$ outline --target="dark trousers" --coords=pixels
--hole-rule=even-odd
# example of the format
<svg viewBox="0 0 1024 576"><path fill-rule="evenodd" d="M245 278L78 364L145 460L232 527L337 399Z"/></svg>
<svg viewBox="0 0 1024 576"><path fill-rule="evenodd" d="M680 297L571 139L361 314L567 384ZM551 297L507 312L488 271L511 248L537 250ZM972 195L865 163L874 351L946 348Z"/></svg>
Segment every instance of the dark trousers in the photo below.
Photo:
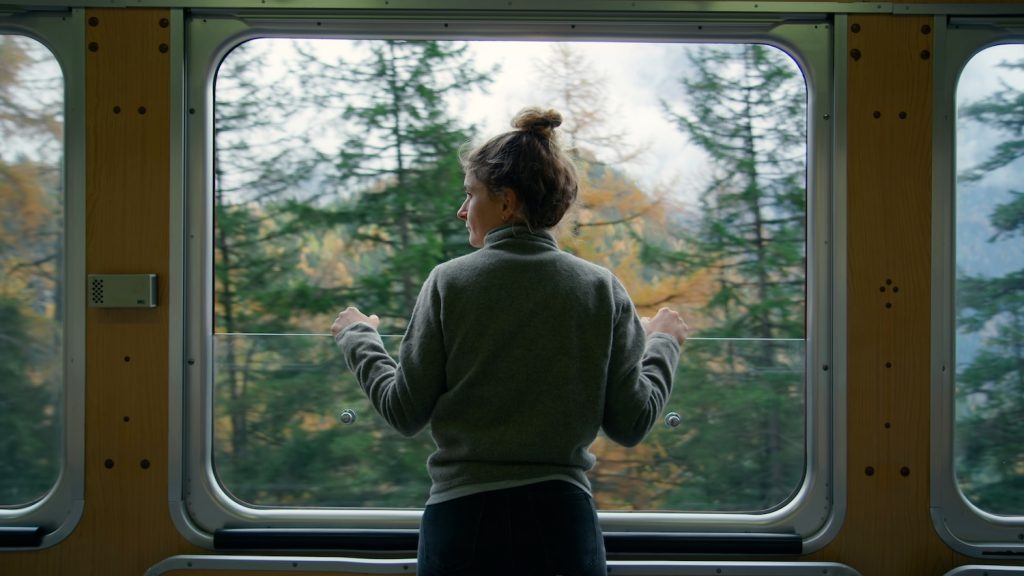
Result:
<svg viewBox="0 0 1024 576"><path fill-rule="evenodd" d="M605 576L607 572L603 539L592 498L584 491L571 483L555 480L519 487L475 494L427 506L423 515L419 539L417 576L504 575L529 576Z"/></svg>

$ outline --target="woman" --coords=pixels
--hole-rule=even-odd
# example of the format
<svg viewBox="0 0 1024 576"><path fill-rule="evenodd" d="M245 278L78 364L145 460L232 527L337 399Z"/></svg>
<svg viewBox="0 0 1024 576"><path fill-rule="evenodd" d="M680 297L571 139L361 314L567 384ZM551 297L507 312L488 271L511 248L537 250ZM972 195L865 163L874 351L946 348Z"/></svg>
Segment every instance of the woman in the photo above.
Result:
<svg viewBox="0 0 1024 576"><path fill-rule="evenodd" d="M614 441L630 447L640 442L658 418L670 394L678 354L689 329L675 312L663 307L653 319L640 319L620 282L607 270L561 251L549 230L558 223L575 199L578 188L575 167L559 147L553 130L562 122L558 112L526 108L513 119L514 130L495 137L463 157L466 197L456 216L466 222L470 244L480 250L437 266L423 285L402 343L398 363L389 357L376 330L380 320L351 307L339 314L331 329L347 363L378 412L398 431L411 437L429 423L437 449L427 461L432 484L421 524L417 574L544 574L583 575L606 574L605 550L586 475L596 459L587 449L601 429Z"/></svg>

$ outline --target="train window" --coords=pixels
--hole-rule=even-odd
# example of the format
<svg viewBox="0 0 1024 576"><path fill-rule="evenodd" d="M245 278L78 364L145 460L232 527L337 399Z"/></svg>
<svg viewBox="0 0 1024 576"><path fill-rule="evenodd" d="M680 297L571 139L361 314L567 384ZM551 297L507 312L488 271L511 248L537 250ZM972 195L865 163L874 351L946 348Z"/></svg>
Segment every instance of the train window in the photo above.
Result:
<svg viewBox="0 0 1024 576"><path fill-rule="evenodd" d="M0 56L5 73L0 91L0 131L5 145L0 150L0 215L0 256L0 336L5 344L0 351L0 383L5 401L0 412L0 426L14 433L3 437L5 459L0 464L0 501L7 505L25 505L44 496L55 484L61 465L60 443L63 423L59 417L63 393L63 365L52 361L63 354L62 297L63 204L61 180L63 105L63 78L54 55L39 42L23 36L5 35L0 36Z"/></svg>
<svg viewBox="0 0 1024 576"><path fill-rule="evenodd" d="M474 133L503 131L517 102L544 102L566 112L565 136L585 174L579 209L557 232L562 247L616 271L643 314L652 315L663 302L681 308L697 330L679 369L680 389L669 410L679 410L679 427L660 427L639 450L620 451L600 437L591 449L600 456L591 476L598 502L603 509L761 512L782 505L796 492L804 473L804 357L806 90L798 65L778 48L753 44L723 46L638 44L255 39L237 47L220 63L214 95L214 469L224 488L246 504L266 506L416 507L428 489L422 465L433 448L429 433L408 441L368 414L360 388L340 365L331 339L321 336L341 305L352 302L383 316L383 338L397 346L420 286L434 265L470 251L463 222L453 216L463 178L457 164L457 147ZM645 69L651 91L625 92L641 80L628 76L644 62L666 62L661 70ZM339 426L327 405L367 416L348 426ZM400 455L381 466L366 466L366 453ZM677 79L682 66L694 66L693 78ZM750 428L733 425L742 413ZM736 108L718 105L724 95Z"/></svg>
<svg viewBox="0 0 1024 576"><path fill-rule="evenodd" d="M1016 184L1024 173L1024 152L1019 127L1024 117L1018 105L1024 97L1024 44L1003 26L975 19L953 19L947 27L946 66L959 74L943 79L945 92L937 92L937 102L956 120L936 130L952 130L954 137L946 139L940 131L936 149L937 168L935 246L939 274L934 317L945 330L937 337L933 353L936 389L933 443L937 441L937 460L933 483L935 520L939 530L959 551L977 555L1019 554L1024 548L1020 534L1024 526L1024 456L1013 438L1024 431L1019 415L1024 406L1024 355L1024 287L1021 280L1024 273L1024 199Z"/></svg>
<svg viewBox="0 0 1024 576"><path fill-rule="evenodd" d="M81 13L39 16L28 13L0 17L0 399L0 426L4 431L0 446L0 524L14 539L14 547L47 546L67 535L80 517L82 497L82 363L83 305L68 297L70 284L84 285L82 239L84 211L81 194L83 130L80 109L83 71L74 26L82 27Z"/></svg>
<svg viewBox="0 0 1024 576"><path fill-rule="evenodd" d="M1016 183L1024 174L1024 151L1016 151L1023 144L1015 125L1024 120L1024 115L1011 107L1024 96L1024 45L1013 44L990 47L972 58L962 72L957 94L957 118L956 245L955 314L957 327L955 368L956 396L954 444L956 479L966 499L979 508L1000 516L1024 516L1024 456L1009 439L1024 431L1024 421L1015 417L1024 407L1024 240L1024 192L1016 190Z"/></svg>
<svg viewBox="0 0 1024 576"><path fill-rule="evenodd" d="M472 250L455 215L463 181L456 153L462 144L503 130L516 110L531 103L557 108L567 117L561 134L585 174L579 205L555 232L563 248L615 271L643 314L666 302L682 310L697 332L686 347L666 419L640 447L626 451L599 437L592 448L599 460L590 476L605 527L627 530L723 530L799 533L807 543L827 532L835 493L830 481L832 374L807 367L830 364L830 287L827 219L830 127L812 109L830 104L832 27L825 20L789 25L772 22L584 23L567 28L544 20L505 28L496 23L269 18L240 20L210 12L189 20L187 167L191 269L210 271L188 287L183 461L190 494L172 493L207 532L230 525L414 528L429 487L423 464L433 448L428 432L409 441L390 431L371 409L325 332L338 309L352 303L381 316L384 341L396 349L420 285L434 265Z"/></svg>

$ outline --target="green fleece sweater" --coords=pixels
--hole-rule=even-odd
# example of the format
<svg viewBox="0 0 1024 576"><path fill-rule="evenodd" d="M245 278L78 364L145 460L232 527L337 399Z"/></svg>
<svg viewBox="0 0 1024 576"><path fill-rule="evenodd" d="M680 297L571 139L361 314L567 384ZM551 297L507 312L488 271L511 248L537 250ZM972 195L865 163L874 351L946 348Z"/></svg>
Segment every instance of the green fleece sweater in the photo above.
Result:
<svg viewBox="0 0 1024 576"><path fill-rule="evenodd" d="M680 348L671 335L656 333L648 337L622 284L607 270L562 251L548 232L532 232L521 226L506 226L490 231L481 250L436 266L423 285L401 345L398 363L389 356L377 331L363 322L350 325L336 337L349 367L376 410L399 432L410 437L429 424L437 449L427 461L432 484L428 505L482 491L518 486L558 477L590 490L586 473L596 461L588 449L601 429L612 440L628 447L640 442L656 422L669 397Z"/></svg>

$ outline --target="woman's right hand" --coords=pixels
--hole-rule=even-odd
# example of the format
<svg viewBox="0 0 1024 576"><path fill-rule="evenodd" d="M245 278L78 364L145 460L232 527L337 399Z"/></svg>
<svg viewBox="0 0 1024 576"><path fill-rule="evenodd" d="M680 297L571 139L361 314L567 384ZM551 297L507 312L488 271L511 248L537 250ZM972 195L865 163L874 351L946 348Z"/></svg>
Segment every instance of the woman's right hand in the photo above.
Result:
<svg viewBox="0 0 1024 576"><path fill-rule="evenodd" d="M662 307L653 318L642 317L641 319L645 332L649 336L656 332L664 333L674 337L681 346L689 336L689 328L687 324L675 310L666 307Z"/></svg>
<svg viewBox="0 0 1024 576"><path fill-rule="evenodd" d="M354 307L350 306L338 314L332 325L331 330L332 335L336 338L338 334L350 325L359 322L365 322L375 329L378 328L380 321L376 314L367 316Z"/></svg>

